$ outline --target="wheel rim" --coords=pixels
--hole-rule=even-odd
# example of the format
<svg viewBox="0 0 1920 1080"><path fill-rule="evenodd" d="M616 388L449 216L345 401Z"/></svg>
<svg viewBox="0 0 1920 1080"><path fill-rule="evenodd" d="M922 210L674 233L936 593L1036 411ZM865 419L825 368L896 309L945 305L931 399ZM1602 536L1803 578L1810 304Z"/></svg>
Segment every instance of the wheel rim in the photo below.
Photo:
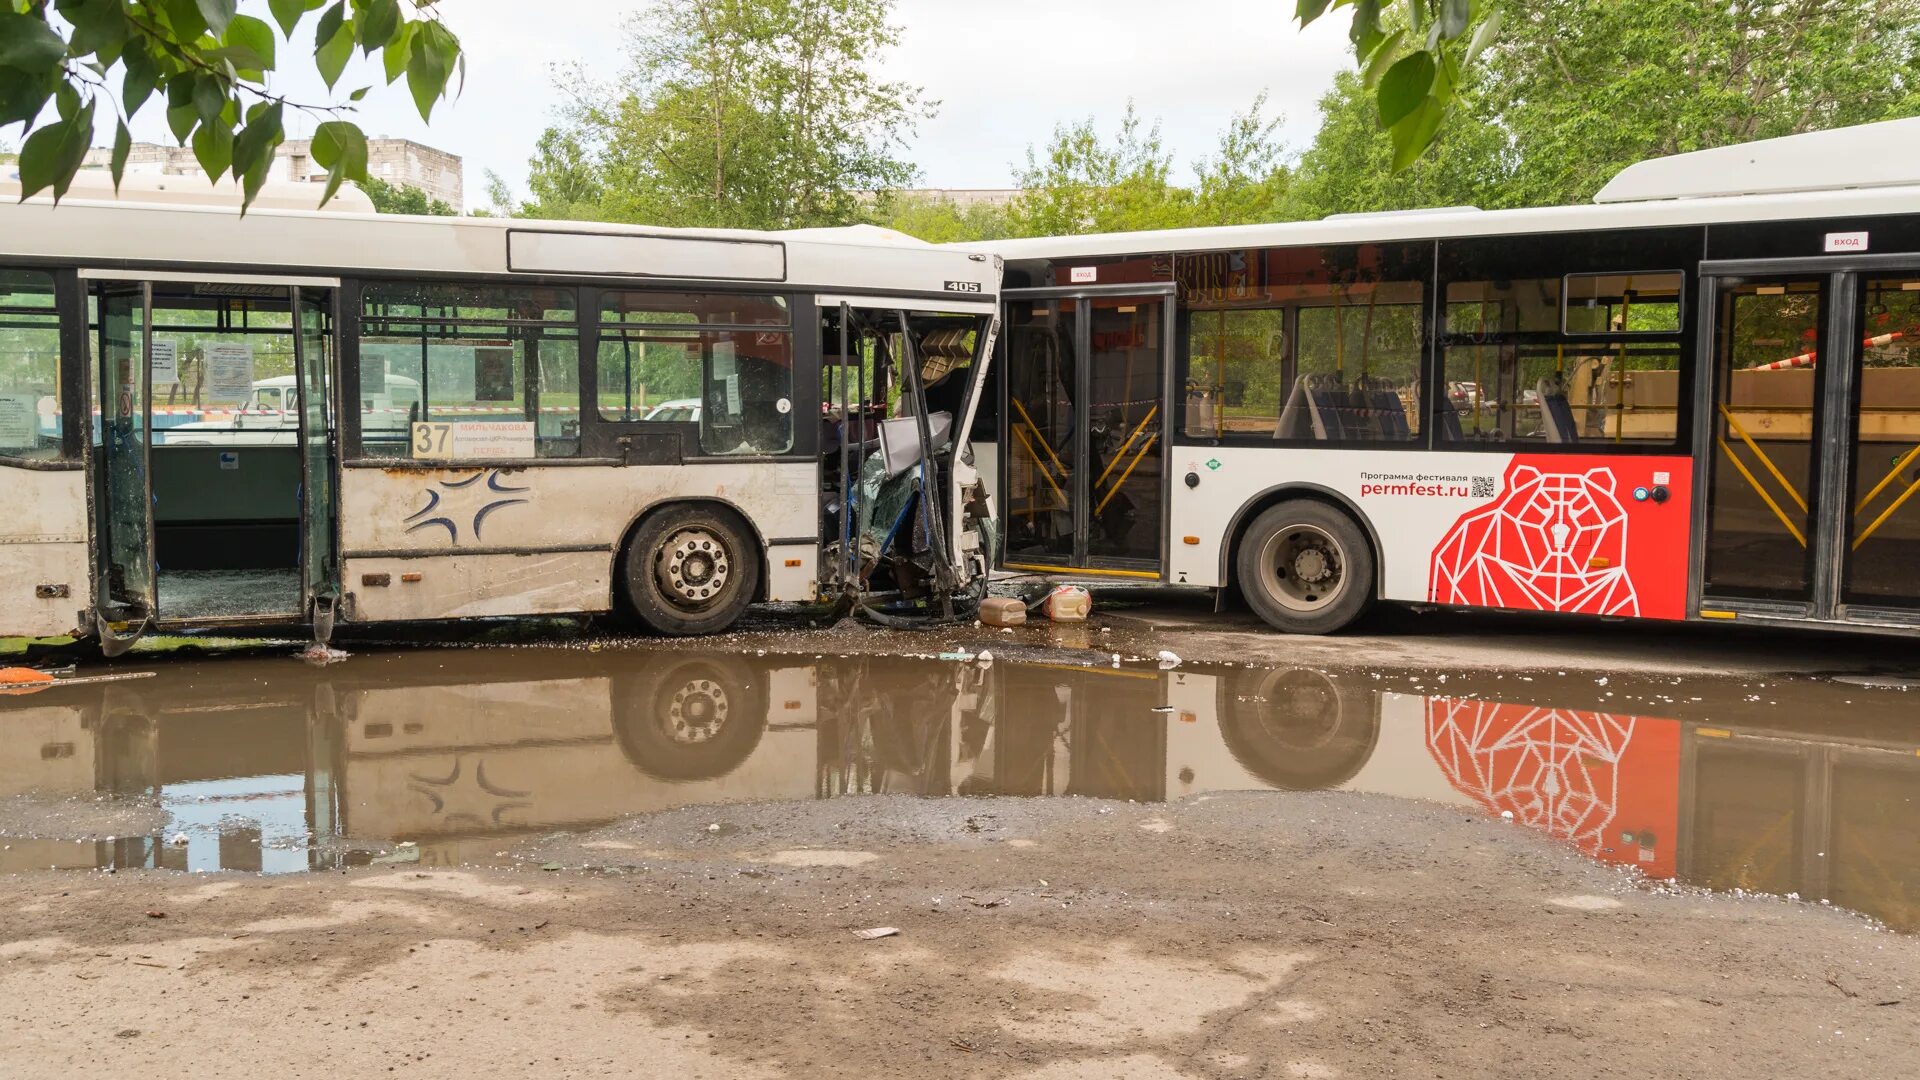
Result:
<svg viewBox="0 0 1920 1080"><path fill-rule="evenodd" d="M1340 541L1323 529L1309 524L1297 524L1281 530L1268 540L1261 551L1259 565L1261 582L1267 595L1289 611L1300 613L1318 612L1337 602L1348 586L1348 555Z"/></svg>
<svg viewBox="0 0 1920 1080"><path fill-rule="evenodd" d="M725 728L731 709L730 696L721 684L709 678L700 677L687 680L674 691L661 715L661 721L665 734L675 742L684 745L697 745L713 740Z"/></svg>
<svg viewBox="0 0 1920 1080"><path fill-rule="evenodd" d="M662 595L675 606L685 610L697 610L710 607L722 600L733 577L733 556L725 541L710 529L695 526L677 530L661 544L655 555L654 576Z"/></svg>
<svg viewBox="0 0 1920 1080"><path fill-rule="evenodd" d="M1303 670L1279 670L1269 673L1258 688L1261 707L1258 713L1260 727L1275 744L1292 752L1311 751L1334 743L1342 733L1344 717L1339 694L1329 679L1315 672Z"/></svg>

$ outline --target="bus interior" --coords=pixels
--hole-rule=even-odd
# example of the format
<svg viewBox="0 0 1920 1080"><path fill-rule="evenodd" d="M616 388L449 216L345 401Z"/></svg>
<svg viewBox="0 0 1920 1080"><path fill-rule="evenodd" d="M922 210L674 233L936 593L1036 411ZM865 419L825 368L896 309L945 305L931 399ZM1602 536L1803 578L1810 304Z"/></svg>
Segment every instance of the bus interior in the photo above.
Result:
<svg viewBox="0 0 1920 1080"><path fill-rule="evenodd" d="M821 308L823 429L820 444L823 485L821 589L868 618L889 624L921 618L969 615L984 594L994 526L980 486L968 485L955 507L924 493L946 491L955 469L955 433L968 413L988 341L991 316L842 306ZM955 563L969 566L966 575L955 575Z"/></svg>

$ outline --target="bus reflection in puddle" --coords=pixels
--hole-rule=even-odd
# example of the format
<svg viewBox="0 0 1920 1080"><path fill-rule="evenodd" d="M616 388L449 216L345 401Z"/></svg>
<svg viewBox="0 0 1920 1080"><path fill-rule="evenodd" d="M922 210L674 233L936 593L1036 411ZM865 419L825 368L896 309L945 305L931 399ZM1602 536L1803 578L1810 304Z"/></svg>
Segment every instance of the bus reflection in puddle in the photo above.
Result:
<svg viewBox="0 0 1920 1080"><path fill-rule="evenodd" d="M591 827L624 815L691 805L865 794L1079 796L1157 801L1228 789L1345 790L1448 802L1540 831L1595 859L1697 884L1831 900L1907 930L1920 929L1920 842L1911 829L1920 782L1912 735L1781 732L1752 722L1711 724L1624 713L1379 689L1371 680L1301 669L1185 668L1174 672L1011 663L982 665L889 658L750 657L689 652L636 655L490 651L367 656L324 672L275 660L221 660L217 679L195 664L169 667L153 680L60 690L6 704L0 754L0 869L123 867L279 872L402 860L436 864L498 861L519 835Z"/></svg>

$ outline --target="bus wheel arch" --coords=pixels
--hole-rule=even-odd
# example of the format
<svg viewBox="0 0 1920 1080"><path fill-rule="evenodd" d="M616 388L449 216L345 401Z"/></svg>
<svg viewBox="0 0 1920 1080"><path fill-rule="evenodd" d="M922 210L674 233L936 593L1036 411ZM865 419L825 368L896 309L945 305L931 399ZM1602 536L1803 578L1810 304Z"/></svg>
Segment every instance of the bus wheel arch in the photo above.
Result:
<svg viewBox="0 0 1920 1080"><path fill-rule="evenodd" d="M614 556L612 583L614 606L650 632L670 636L692 636L724 632L749 605L765 597L766 545L746 514L721 499L688 499L650 505L628 528Z"/></svg>
<svg viewBox="0 0 1920 1080"><path fill-rule="evenodd" d="M1277 487L1248 502L1232 522L1221 579L1239 590L1251 608L1274 628L1293 633L1322 634L1340 631L1361 616L1381 594L1383 580L1379 538L1368 519L1341 494L1311 485Z"/></svg>

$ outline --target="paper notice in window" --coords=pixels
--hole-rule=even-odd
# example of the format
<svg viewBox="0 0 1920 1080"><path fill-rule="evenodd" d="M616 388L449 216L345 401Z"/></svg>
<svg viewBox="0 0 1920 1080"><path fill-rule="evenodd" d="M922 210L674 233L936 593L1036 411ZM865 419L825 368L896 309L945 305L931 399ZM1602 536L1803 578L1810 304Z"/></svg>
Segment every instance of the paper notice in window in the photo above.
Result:
<svg viewBox="0 0 1920 1080"><path fill-rule="evenodd" d="M38 439L35 397L29 395L7 394L0 396L0 449L20 450L38 448Z"/></svg>
<svg viewBox="0 0 1920 1080"><path fill-rule="evenodd" d="M440 460L453 461L507 459L530 459L536 456L535 424L531 422L440 421L434 422L417 422L411 425L411 456L417 460Z"/></svg>
<svg viewBox="0 0 1920 1080"><path fill-rule="evenodd" d="M213 342L205 347L207 371L207 397L213 403L240 403L248 400L252 391L254 358L251 344L243 342Z"/></svg>
<svg viewBox="0 0 1920 1080"><path fill-rule="evenodd" d="M151 344L150 371L150 382L153 387L167 387L178 383L177 346L176 341L156 338Z"/></svg>

